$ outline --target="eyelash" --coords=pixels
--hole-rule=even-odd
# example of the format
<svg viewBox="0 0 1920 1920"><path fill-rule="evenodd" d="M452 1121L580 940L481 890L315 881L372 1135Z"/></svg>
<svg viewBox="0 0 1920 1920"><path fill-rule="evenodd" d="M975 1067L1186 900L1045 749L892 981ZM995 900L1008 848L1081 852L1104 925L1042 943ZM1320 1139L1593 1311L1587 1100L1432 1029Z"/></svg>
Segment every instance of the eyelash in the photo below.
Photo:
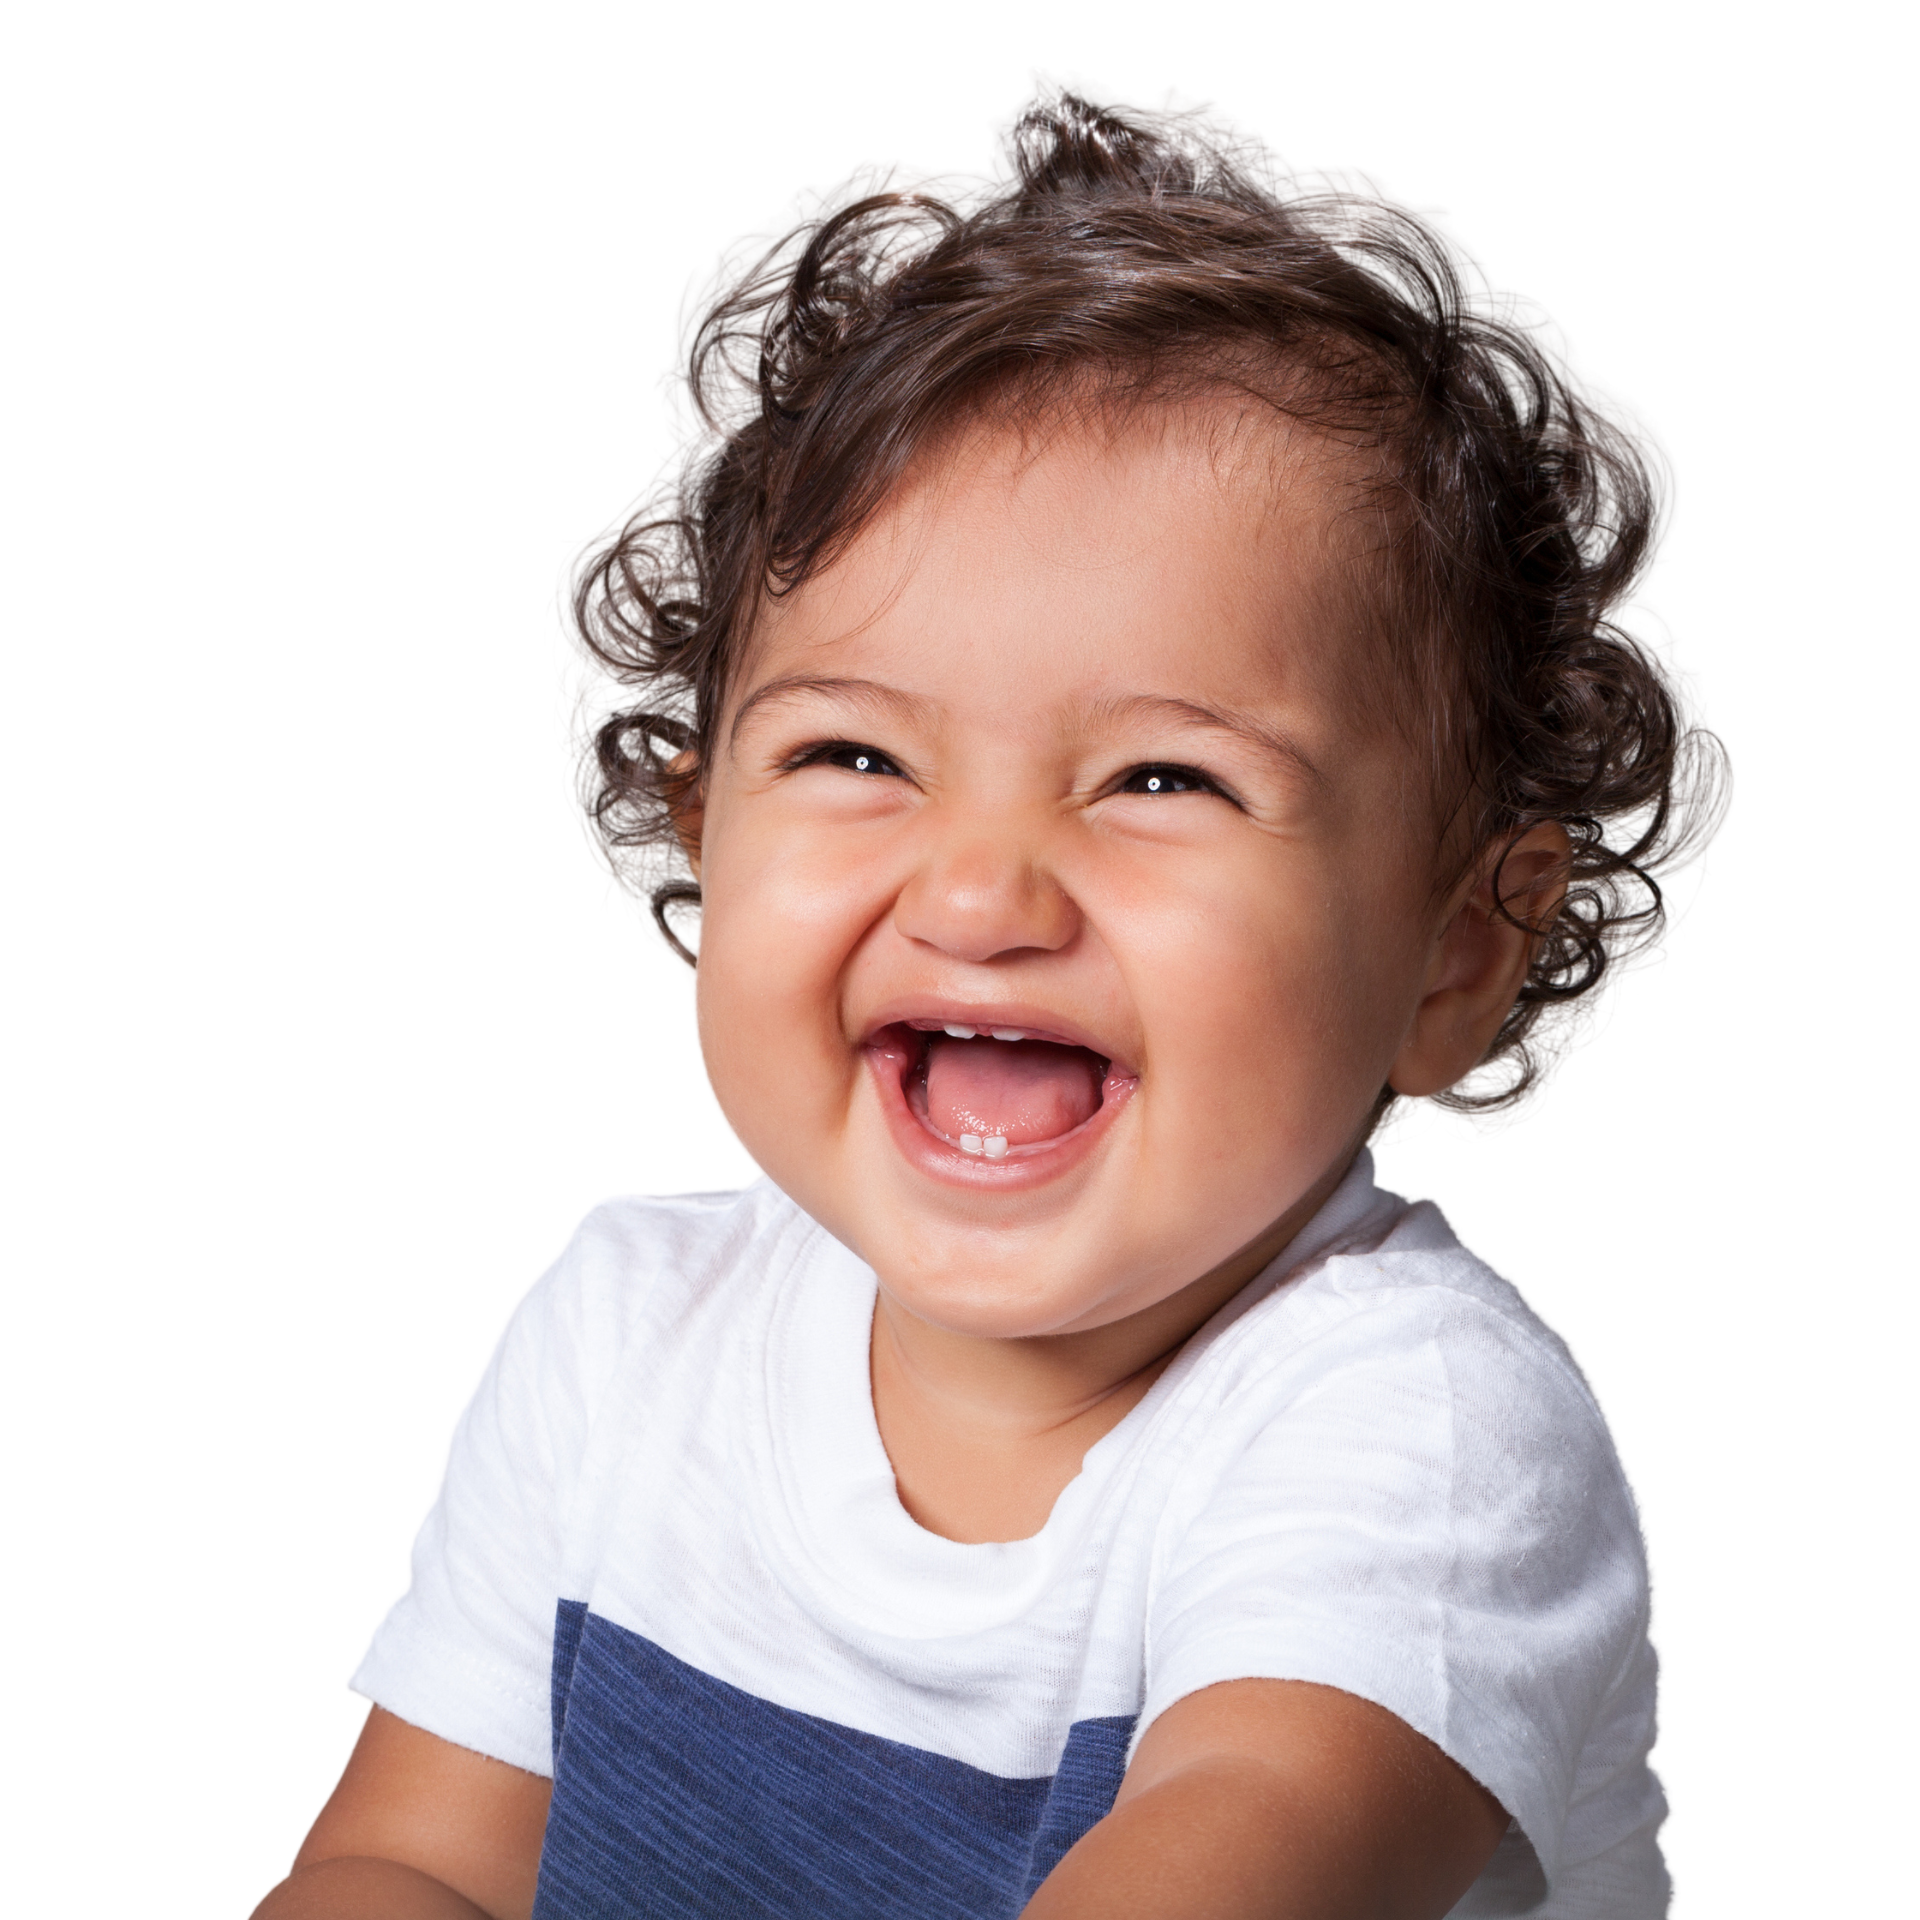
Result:
<svg viewBox="0 0 1920 1920"><path fill-rule="evenodd" d="M812 765L837 765L844 770L871 777L906 777L904 769L889 756L872 747L850 741L829 741L803 748L783 763L783 771L793 772Z"/></svg>
<svg viewBox="0 0 1920 1920"><path fill-rule="evenodd" d="M1129 771L1114 791L1121 793L1204 792L1228 798L1217 782L1196 768L1172 763L1149 763Z"/></svg>
<svg viewBox="0 0 1920 1920"><path fill-rule="evenodd" d="M783 764L787 772L815 765L833 765L862 776L908 778L904 770L892 757L872 747L849 741L828 741L802 749ZM1129 770L1111 791L1116 794L1208 793L1238 804L1215 780L1197 768L1175 763L1148 763Z"/></svg>

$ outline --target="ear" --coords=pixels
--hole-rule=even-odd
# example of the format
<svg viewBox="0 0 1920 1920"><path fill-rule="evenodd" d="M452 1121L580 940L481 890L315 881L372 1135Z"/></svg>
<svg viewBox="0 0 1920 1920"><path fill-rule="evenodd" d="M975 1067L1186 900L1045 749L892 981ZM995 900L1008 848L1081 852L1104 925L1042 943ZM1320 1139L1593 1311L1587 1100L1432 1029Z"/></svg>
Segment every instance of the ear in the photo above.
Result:
<svg viewBox="0 0 1920 1920"><path fill-rule="evenodd" d="M697 881L700 873L701 841L704 822L704 785L696 779L690 781L669 802L669 814L675 838ZM683 777L696 766L696 756L689 748L677 754L669 764L669 773Z"/></svg>
<svg viewBox="0 0 1920 1920"><path fill-rule="evenodd" d="M1571 849L1569 837L1559 822L1546 822L1493 850L1467 881L1437 939L1412 1025L1388 1077L1394 1092L1412 1097L1440 1092L1464 1077L1485 1056L1523 985L1541 933L1551 922L1567 889Z"/></svg>

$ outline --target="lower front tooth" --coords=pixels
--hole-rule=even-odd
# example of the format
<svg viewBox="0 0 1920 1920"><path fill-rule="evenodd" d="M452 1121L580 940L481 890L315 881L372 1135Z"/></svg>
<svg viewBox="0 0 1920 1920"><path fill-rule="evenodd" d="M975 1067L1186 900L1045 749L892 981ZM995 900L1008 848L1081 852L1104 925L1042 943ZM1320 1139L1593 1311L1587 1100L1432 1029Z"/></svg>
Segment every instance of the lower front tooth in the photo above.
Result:
<svg viewBox="0 0 1920 1920"><path fill-rule="evenodd" d="M991 1158L1003 1157L1008 1152L1008 1141L1003 1137L986 1137L982 1144L984 1155Z"/></svg>
<svg viewBox="0 0 1920 1920"><path fill-rule="evenodd" d="M969 1134L962 1134L959 1138L959 1145L964 1152L979 1156L983 1151L983 1142L980 1136ZM1004 1151L1004 1140L1000 1147Z"/></svg>

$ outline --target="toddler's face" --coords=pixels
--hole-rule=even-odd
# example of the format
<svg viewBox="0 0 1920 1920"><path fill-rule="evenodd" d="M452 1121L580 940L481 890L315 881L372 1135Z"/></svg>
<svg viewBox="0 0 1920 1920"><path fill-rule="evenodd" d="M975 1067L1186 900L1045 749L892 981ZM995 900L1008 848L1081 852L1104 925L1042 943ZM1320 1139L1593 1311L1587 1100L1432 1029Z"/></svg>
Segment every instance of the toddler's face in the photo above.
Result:
<svg viewBox="0 0 1920 1920"><path fill-rule="evenodd" d="M835 564L771 609L739 676L704 784L699 866L704 895L698 989L703 1048L720 1102L751 1153L783 1189L874 1267L901 1305L955 1331L1002 1337L1089 1328L1151 1306L1254 1242L1349 1156L1408 1033L1437 944L1432 835L1406 747L1385 716L1367 713L1339 583L1346 560L1325 480L1266 428L1190 410L1154 412L1121 428L1061 428L1039 445L983 428L916 477Z"/></svg>

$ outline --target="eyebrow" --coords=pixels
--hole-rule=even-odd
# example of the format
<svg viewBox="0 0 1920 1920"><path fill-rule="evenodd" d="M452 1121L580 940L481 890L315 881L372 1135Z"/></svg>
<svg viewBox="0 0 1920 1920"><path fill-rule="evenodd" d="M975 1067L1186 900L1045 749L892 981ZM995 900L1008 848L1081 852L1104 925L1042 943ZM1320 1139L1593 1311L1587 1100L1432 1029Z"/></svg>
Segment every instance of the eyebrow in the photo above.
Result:
<svg viewBox="0 0 1920 1920"><path fill-rule="evenodd" d="M1116 719L1157 717L1234 734L1322 786L1326 778L1289 734L1244 712L1165 695L1137 694L1112 696L1097 703L1096 713Z"/></svg>
<svg viewBox="0 0 1920 1920"><path fill-rule="evenodd" d="M879 708L904 717L921 711L925 703L899 689L866 679L834 676L789 675L768 682L745 699L733 717L728 730L728 748L731 753L742 725L756 709L790 698L808 695L821 695L856 707Z"/></svg>

